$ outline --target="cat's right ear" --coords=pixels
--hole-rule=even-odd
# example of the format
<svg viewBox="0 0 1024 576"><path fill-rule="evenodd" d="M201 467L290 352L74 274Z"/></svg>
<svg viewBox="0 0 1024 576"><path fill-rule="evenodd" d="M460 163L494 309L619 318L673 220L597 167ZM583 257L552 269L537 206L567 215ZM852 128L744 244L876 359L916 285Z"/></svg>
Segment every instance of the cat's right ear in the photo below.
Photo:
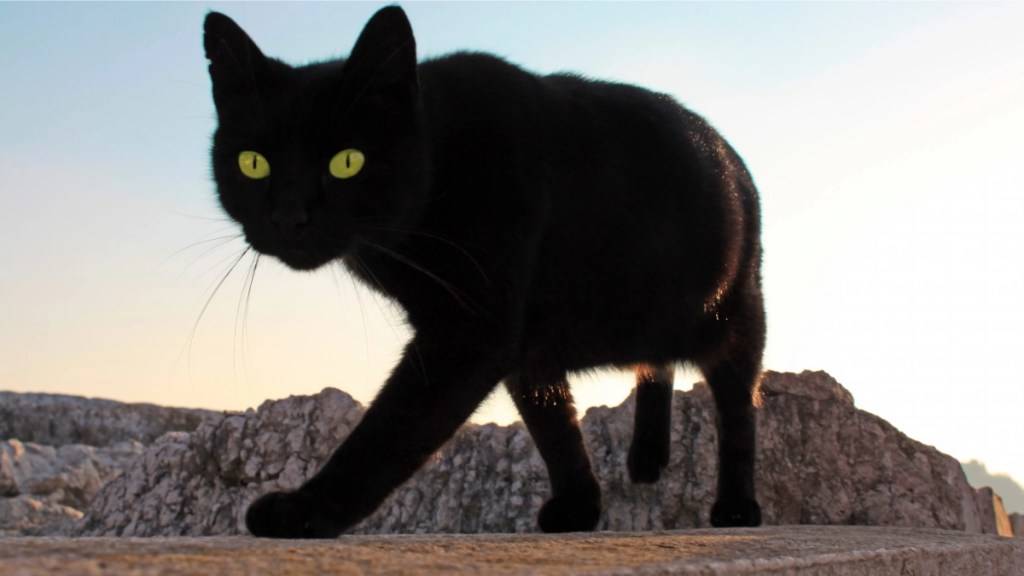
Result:
<svg viewBox="0 0 1024 576"><path fill-rule="evenodd" d="M399 6L387 6L377 11L367 23L357 39L345 66L346 87L358 98L368 93L376 103L386 109L396 110L409 109L416 101L419 91L417 68L416 45L411 26L404 11Z"/></svg>
<svg viewBox="0 0 1024 576"><path fill-rule="evenodd" d="M204 46L206 58L210 61L209 72L213 86L213 93L215 104L220 111L229 100L248 95L255 96L259 87L269 75L269 61L245 32L230 18L218 12L208 12L204 22Z"/></svg>

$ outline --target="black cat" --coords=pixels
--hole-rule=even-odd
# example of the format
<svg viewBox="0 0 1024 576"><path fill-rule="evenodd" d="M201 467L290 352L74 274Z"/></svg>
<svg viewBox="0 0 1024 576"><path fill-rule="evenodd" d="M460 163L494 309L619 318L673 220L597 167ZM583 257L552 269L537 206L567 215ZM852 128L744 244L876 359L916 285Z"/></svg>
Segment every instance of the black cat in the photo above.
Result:
<svg viewBox="0 0 1024 576"><path fill-rule="evenodd" d="M536 76L488 54L460 53L417 64L414 35L402 9L388 6L372 16L347 59L295 67L267 57L231 19L215 12L206 16L204 41L219 124L213 138L212 164L220 200L227 213L241 224L249 245L297 270L311 270L339 258L359 279L401 304L415 333L398 365L358 426L318 474L296 491L266 494L250 506L245 520L253 535L279 537L334 537L368 515L451 437L499 382L504 382L547 465L553 493L538 515L543 531L594 530L599 520L602 498L583 441L565 374L605 365L632 366L637 374L636 427L628 459L629 474L635 482L655 482L668 461L671 390L674 364L689 361L702 370L714 394L720 420L718 494L710 519L714 526L757 526L761 520L754 489L755 409L765 331L760 281L759 207L755 187L740 158L710 126L669 97L632 86L563 75Z"/></svg>

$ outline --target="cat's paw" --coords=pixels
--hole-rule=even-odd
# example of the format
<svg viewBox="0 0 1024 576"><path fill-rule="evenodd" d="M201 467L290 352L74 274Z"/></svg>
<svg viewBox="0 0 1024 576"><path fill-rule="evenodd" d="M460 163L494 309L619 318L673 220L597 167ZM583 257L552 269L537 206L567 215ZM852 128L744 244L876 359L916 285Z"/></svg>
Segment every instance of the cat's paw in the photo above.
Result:
<svg viewBox="0 0 1024 576"><path fill-rule="evenodd" d="M718 500L712 508L710 518L712 526L717 527L756 527L762 524L760 505L754 499L737 499L733 500Z"/></svg>
<svg viewBox="0 0 1024 576"><path fill-rule="evenodd" d="M252 503L247 510L245 520L249 532L254 536L276 538L334 538L340 535L347 526L339 521L339 516L333 513L333 507L328 504L300 491L294 492L272 492L264 495Z"/></svg>
<svg viewBox="0 0 1024 576"><path fill-rule="evenodd" d="M538 524L542 531L549 533L555 533L593 531L597 526L601 512L601 499L600 492L585 491L572 496L560 496L554 497L545 503L541 509L538 518Z"/></svg>
<svg viewBox="0 0 1024 576"><path fill-rule="evenodd" d="M631 481L636 484L657 482L660 478L661 472L669 463L669 451L667 443L659 443L645 442L634 440L630 447L627 457L627 468Z"/></svg>

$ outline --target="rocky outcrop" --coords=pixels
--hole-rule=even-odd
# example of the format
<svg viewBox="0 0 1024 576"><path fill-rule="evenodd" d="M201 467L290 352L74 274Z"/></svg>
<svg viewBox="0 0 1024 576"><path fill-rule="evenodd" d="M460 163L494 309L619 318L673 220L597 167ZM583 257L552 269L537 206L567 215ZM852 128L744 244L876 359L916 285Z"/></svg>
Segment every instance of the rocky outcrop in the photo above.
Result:
<svg viewBox="0 0 1024 576"><path fill-rule="evenodd" d="M15 440L0 442L0 535L37 534L54 531L66 524L82 518L84 510L96 494L145 450L140 442L121 442L108 447L98 448L81 445L67 445L58 448Z"/></svg>
<svg viewBox="0 0 1024 576"><path fill-rule="evenodd" d="M135 404L62 395L0 392L0 439L17 439L23 442L54 446L77 444L93 446L108 446L127 441L136 441L147 445L168 431L193 431L203 418L217 413L211 411L161 407L150 404Z"/></svg>
<svg viewBox="0 0 1024 576"><path fill-rule="evenodd" d="M159 407L151 404L129 404L112 401L60 395L0 392L0 535L52 533L81 518L85 509L100 490L125 469L158 437L172 430L195 430L202 418L218 414L210 411Z"/></svg>
<svg viewBox="0 0 1024 576"><path fill-rule="evenodd" d="M363 408L348 395L335 389L326 389L318 395L265 402L259 410L207 420L193 433L172 433L163 436L97 498L77 534L140 535L172 535L233 534L241 532L240 516L249 502L265 489L275 486L297 486L316 471L335 445L349 433L361 417Z"/></svg>
<svg viewBox="0 0 1024 576"><path fill-rule="evenodd" d="M956 460L904 436L884 420L855 408L850 393L823 372L798 374L767 373L763 387L764 397L759 416L759 494L766 524L859 524L928 527L981 532L981 517L975 494ZM314 472L357 423L364 409L348 395L330 388L317 395L264 403L258 410L206 419L195 432L164 435L98 496L75 532L82 535L196 535L240 533L245 509L254 498L269 490L295 488ZM375 514L353 529L358 533L419 532L523 532L535 530L535 515L549 492L545 469L524 427L517 423L508 427L467 425L412 479L394 493ZM582 423L607 505L599 528L609 530L647 530L708 526L707 515L714 497L715 449L714 409L708 388L699 384L690 392L677 392L674 400L671 462L661 481L653 485L631 485L624 467L633 419L631 399L618 408L591 408Z"/></svg>
<svg viewBox="0 0 1024 576"><path fill-rule="evenodd" d="M881 418L855 408L851 394L824 372L799 374L770 374L765 380L764 418L760 421L760 466L759 489L769 517L778 524L851 524L926 527L979 531L979 516L971 489L958 462L934 448L912 440Z"/></svg>
<svg viewBox="0 0 1024 576"><path fill-rule="evenodd" d="M1024 538L1024 514L1014 513L1009 516L1009 521L1011 528L1011 530L1014 536Z"/></svg>

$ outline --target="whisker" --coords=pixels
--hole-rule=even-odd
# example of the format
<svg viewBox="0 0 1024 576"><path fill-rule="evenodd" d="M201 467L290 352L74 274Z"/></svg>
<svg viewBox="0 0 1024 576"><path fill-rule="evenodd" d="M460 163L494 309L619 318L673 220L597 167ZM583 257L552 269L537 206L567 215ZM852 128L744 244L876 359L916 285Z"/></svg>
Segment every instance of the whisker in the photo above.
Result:
<svg viewBox="0 0 1024 576"><path fill-rule="evenodd" d="M247 325L248 313L251 302L251 298L256 275L261 258L261 254L259 252L255 252L248 289L246 291L246 302L243 319L243 336L247 329Z"/></svg>
<svg viewBox="0 0 1024 576"><path fill-rule="evenodd" d="M237 387L237 352L240 347L242 357L243 371L247 377L247 351L246 342L248 311L256 272L261 255L257 252L253 252L254 256L252 262L247 271L243 282L238 304L236 308L236 314L234 326L233 361L233 373ZM238 331L241 323L241 332L240 346ZM241 316L241 322L238 321Z"/></svg>
<svg viewBox="0 0 1024 576"><path fill-rule="evenodd" d="M222 265L226 262L231 261L232 257L233 256L229 255L218 260L212 264L199 274L199 278L204 277L212 271ZM239 259L247 253L252 250L251 246L246 245L242 253L239 257ZM236 261L232 266L237 265Z"/></svg>
<svg viewBox="0 0 1024 576"><path fill-rule="evenodd" d="M378 308L384 316L391 317L394 312L394 304L391 300L382 299L378 292L371 291L370 294ZM357 255L351 254L363 272L378 286L382 286L380 282L373 273L371 269ZM397 336L397 332L393 323L389 321L387 324L392 333ZM415 343L415 338L410 341L415 353L419 358L419 351ZM359 293L358 287L355 283L355 279L350 275L349 276L357 290L357 298ZM428 381L425 372L421 371L425 382ZM385 309L385 304L393 308ZM422 358L420 358L420 364L422 367ZM367 349L367 358L368 356L368 347ZM360 297L360 304L362 302Z"/></svg>
<svg viewBox="0 0 1024 576"><path fill-rule="evenodd" d="M370 280L378 289L369 292L380 312L385 316L389 318L393 316L395 303L387 298L383 298L381 294L386 292L378 278L374 275L372 271L358 255L352 254L351 256L359 267L360 271L369 276ZM349 275L350 279L357 288L357 295L359 294L358 287L353 277ZM388 322L389 327L393 328L392 322Z"/></svg>
<svg viewBox="0 0 1024 576"><path fill-rule="evenodd" d="M174 252L159 263L156 268L163 266L174 257L187 251L207 244L213 244L205 249L183 267L179 273L177 279L180 280L189 269L207 255L234 240L242 238L243 234L228 234L198 241L191 244Z"/></svg>
<svg viewBox="0 0 1024 576"><path fill-rule="evenodd" d="M186 343L179 355L175 363L179 362L183 354L187 351L189 360L189 372L191 372L191 366L190 362L192 347L200 323L216 294L241 261L253 248L247 246L233 261L215 284L200 311L193 325Z"/></svg>
<svg viewBox="0 0 1024 576"><path fill-rule="evenodd" d="M357 302L362 322L364 341L364 366L370 366L368 324L365 309L360 291L361 291L352 274L345 274L351 284L356 297ZM340 261L336 261L331 267L337 291L341 296L340 277L343 269L343 265Z"/></svg>
<svg viewBox="0 0 1024 576"><path fill-rule="evenodd" d="M449 246L465 256L476 269L485 283L490 284L492 283L477 259L467 250L455 241L433 232L419 229L395 226L383 226L378 224L363 222L363 227L374 230L389 232L395 232L423 237L438 241Z"/></svg>
<svg viewBox="0 0 1024 576"><path fill-rule="evenodd" d="M461 306L467 311L475 314L477 311L464 293L460 293L453 285L438 276L429 270L421 266L414 261L389 248L361 239L363 244L382 253L420 273L432 280L441 287ZM365 265L361 266L366 269Z"/></svg>

